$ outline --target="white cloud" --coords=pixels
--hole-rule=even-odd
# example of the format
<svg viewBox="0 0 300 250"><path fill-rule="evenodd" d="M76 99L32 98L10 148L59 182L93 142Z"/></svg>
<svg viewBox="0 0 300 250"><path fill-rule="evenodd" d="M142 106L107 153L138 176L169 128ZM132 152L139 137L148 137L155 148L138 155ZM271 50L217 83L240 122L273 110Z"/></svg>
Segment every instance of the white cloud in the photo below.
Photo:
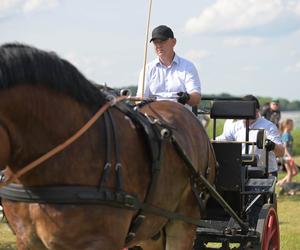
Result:
<svg viewBox="0 0 300 250"><path fill-rule="evenodd" d="M298 4L294 10L296 14L300 16L300 3L298 3Z"/></svg>
<svg viewBox="0 0 300 250"><path fill-rule="evenodd" d="M259 71L260 69L258 66L254 65L250 65L242 67L242 71L250 72Z"/></svg>
<svg viewBox="0 0 300 250"><path fill-rule="evenodd" d="M198 17L194 17L188 20L186 24L186 30L192 33L206 33L227 32L238 31L246 29L253 28L263 25L268 24L284 15L288 10L288 6L295 1L293 0L223 0L217 0L216 2L202 11Z"/></svg>
<svg viewBox="0 0 300 250"><path fill-rule="evenodd" d="M300 16L300 4L299 0L290 0L288 3L288 4L287 8L293 13L299 16Z"/></svg>
<svg viewBox="0 0 300 250"><path fill-rule="evenodd" d="M63 56L63 57L71 63L76 67L77 67L79 71L81 71L85 74L93 73L94 69L93 65L95 65L95 62L93 58L86 56L81 56L74 52L68 52L68 53Z"/></svg>
<svg viewBox="0 0 300 250"><path fill-rule="evenodd" d="M223 44L227 46L235 47L244 46L257 46L265 43L266 39L259 37L246 37L248 36L242 37L239 36L235 37L228 37L223 40Z"/></svg>
<svg viewBox="0 0 300 250"><path fill-rule="evenodd" d="M2 18L8 16L17 11L17 6L20 5L21 1L19 0L1 0L0 3L0 18Z"/></svg>
<svg viewBox="0 0 300 250"><path fill-rule="evenodd" d="M300 72L300 61L296 63L297 64L287 66L285 70L287 72Z"/></svg>
<svg viewBox="0 0 300 250"><path fill-rule="evenodd" d="M66 53L63 57L75 66L81 72L88 78L91 79L95 78L95 75L97 75L98 71L105 71L110 68L111 68L113 63L111 61L103 59L101 61L98 57L94 56L84 55L79 55L78 53L70 51L70 52Z"/></svg>
<svg viewBox="0 0 300 250"><path fill-rule="evenodd" d="M56 7L59 3L60 0L0 0L0 18L4 18L19 13L32 13L30 12L45 10L50 9Z"/></svg>
<svg viewBox="0 0 300 250"><path fill-rule="evenodd" d="M27 13L35 11L42 10L50 9L55 7L59 4L59 0L28 0L23 4L22 8L23 12Z"/></svg>
<svg viewBox="0 0 300 250"><path fill-rule="evenodd" d="M193 61L198 61L208 57L212 55L211 54L209 51L203 50L189 50L185 55L185 57Z"/></svg>
<svg viewBox="0 0 300 250"><path fill-rule="evenodd" d="M298 50L297 49L293 49L289 51L289 55L293 57L300 55L299 54Z"/></svg>

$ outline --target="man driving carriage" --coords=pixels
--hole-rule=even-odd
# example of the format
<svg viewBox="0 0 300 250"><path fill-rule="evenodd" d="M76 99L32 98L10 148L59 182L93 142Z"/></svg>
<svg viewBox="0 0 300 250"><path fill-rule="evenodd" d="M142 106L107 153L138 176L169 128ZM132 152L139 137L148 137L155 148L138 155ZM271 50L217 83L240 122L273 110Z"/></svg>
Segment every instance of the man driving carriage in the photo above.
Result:
<svg viewBox="0 0 300 250"><path fill-rule="evenodd" d="M137 96L141 96L159 99L176 100L180 103L195 106L199 104L201 96L201 89L200 82L196 67L189 61L177 55L174 50L176 43L176 38L175 38L172 30L168 27L164 25L161 25L152 30L152 37L150 41L153 43L155 51L158 56L158 58L149 63L146 68L145 80L143 83L143 71L141 72L139 82L137 93Z"/></svg>
<svg viewBox="0 0 300 250"><path fill-rule="evenodd" d="M252 120L249 120L249 126L250 130L249 137L249 141L256 142L257 130L260 129L264 129L266 134L267 141L265 147L269 152L269 174L272 175L277 176L277 171L278 169L277 164L276 157L282 157L284 154L284 149L280 134L275 124L266 119L260 115L260 105L258 100L255 96L251 95L246 95L243 99L247 101L255 101L256 105L256 119ZM215 139L222 141L244 141L245 137L246 130L245 125L245 121L241 120L233 122L228 126L224 127L223 133ZM259 156L259 165L262 166L264 158L264 150L256 148L255 146L254 153Z"/></svg>

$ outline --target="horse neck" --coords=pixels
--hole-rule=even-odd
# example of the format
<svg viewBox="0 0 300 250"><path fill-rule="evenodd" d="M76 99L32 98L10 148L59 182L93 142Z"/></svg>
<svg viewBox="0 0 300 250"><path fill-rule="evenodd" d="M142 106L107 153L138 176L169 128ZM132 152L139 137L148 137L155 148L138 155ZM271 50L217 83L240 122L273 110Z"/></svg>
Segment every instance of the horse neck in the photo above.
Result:
<svg viewBox="0 0 300 250"><path fill-rule="evenodd" d="M62 143L80 129L90 117L91 113L88 109L71 98L42 87L24 86L20 86L0 92L0 106L1 118L5 124L9 132L11 144L11 156L9 164L12 171L15 172L24 166L52 149ZM55 182L60 183L64 183L73 182L74 175L80 175L83 168L79 165L86 164L88 166L92 165L90 161L95 161L92 150L99 142L100 137L91 136L91 132L89 131L77 141L60 153L39 166L20 179L22 183L28 185L43 185ZM81 177L82 182L86 181L85 177ZM87 161L83 163L82 157Z"/></svg>

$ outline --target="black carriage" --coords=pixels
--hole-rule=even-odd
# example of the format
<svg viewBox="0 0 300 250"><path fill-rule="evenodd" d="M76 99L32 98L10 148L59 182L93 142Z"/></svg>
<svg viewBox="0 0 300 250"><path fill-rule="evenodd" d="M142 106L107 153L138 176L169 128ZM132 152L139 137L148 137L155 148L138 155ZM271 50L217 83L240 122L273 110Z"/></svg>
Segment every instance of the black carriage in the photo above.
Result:
<svg viewBox="0 0 300 250"><path fill-rule="evenodd" d="M210 111L210 116L213 120L213 138L212 142L218 164L215 189L221 198L217 195L211 195L207 202L206 213L201 225L197 229L197 236L193 250L208 249L280 249L279 230L279 226L276 208L276 195L275 191L276 177L268 175L268 152L264 149L265 141L265 135L263 130L257 131L257 140L254 144L249 142L249 119L254 119L256 115L255 103L251 101L237 100L213 100L208 98L212 104ZM216 123L218 119L246 119L246 137L244 142L225 142L216 141ZM249 153L249 148L255 146L265 150L265 167L258 166L258 156ZM242 153L242 145L244 143L246 148L245 153Z"/></svg>

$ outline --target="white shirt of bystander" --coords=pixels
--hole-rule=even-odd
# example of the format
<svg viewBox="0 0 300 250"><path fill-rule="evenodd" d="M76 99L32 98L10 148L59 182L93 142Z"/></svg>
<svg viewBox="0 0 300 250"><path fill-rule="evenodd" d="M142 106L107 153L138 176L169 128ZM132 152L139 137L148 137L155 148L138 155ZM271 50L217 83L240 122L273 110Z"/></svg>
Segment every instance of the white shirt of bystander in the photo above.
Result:
<svg viewBox="0 0 300 250"><path fill-rule="evenodd" d="M266 138L272 141L277 144L283 145L280 134L275 124L262 117L260 117L253 123L249 127L250 130L249 135L249 142L256 142L258 129L264 129L266 134ZM245 121L239 120L230 124L232 125L224 127L223 133L215 139L217 140L222 141L241 141L239 142L245 141L246 135L246 130ZM265 166L265 154L263 149L259 149L255 146L254 148L250 147L250 152L253 152L259 156L258 166ZM273 172L278 170L275 153L273 151L269 151L269 172ZM245 151L245 144L243 144L243 154Z"/></svg>

